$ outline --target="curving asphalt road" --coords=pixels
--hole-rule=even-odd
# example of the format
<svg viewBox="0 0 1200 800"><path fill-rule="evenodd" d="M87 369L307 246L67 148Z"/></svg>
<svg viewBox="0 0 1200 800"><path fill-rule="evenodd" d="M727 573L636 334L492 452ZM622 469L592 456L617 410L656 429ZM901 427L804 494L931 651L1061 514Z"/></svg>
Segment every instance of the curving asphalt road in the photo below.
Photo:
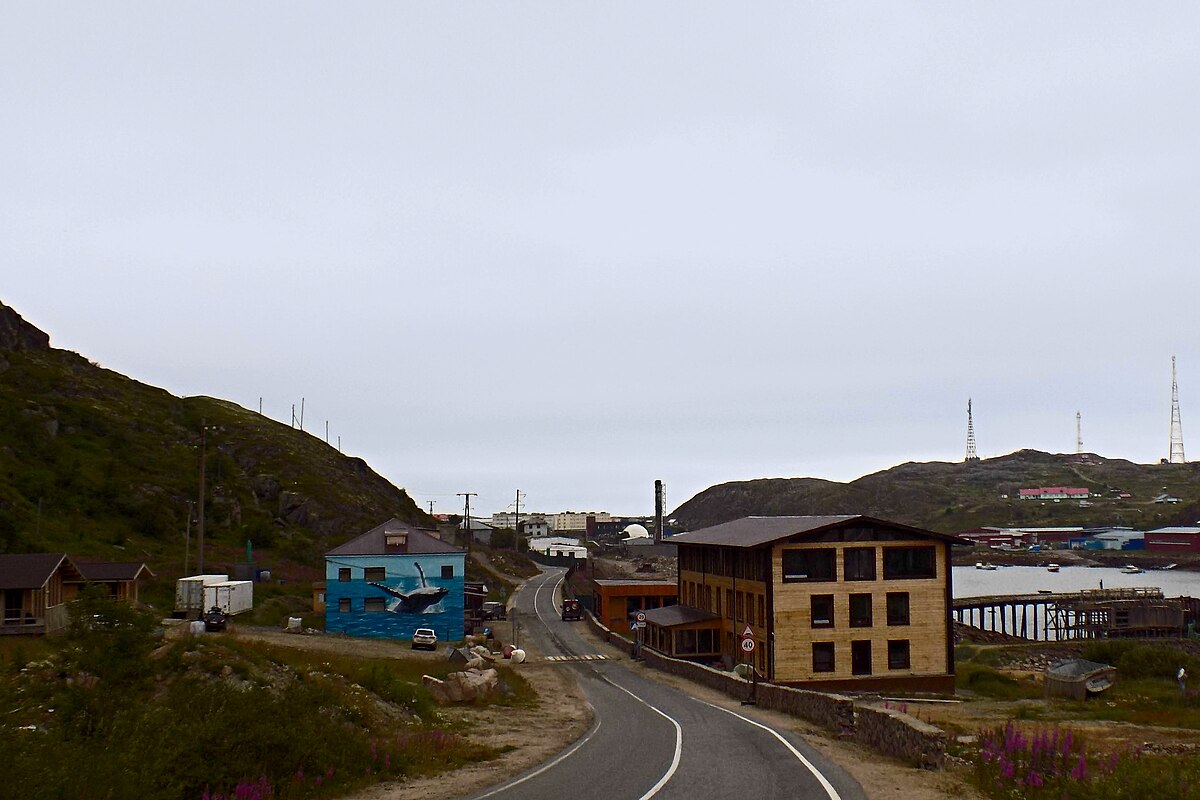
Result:
<svg viewBox="0 0 1200 800"><path fill-rule="evenodd" d="M848 774L820 756L789 732L775 730L740 713L724 709L639 675L616 660L564 661L564 668L574 670L584 694L595 710L594 724L584 737L545 764L474 796L474 800L529 798L631 800L699 800L703 798L798 798L802 800L865 800L862 790ZM528 581L517 596L516 607L523 625L523 637L533 637L547 656L583 657L595 653L595 646L577 632L582 623L561 621L555 601L565 570L552 569Z"/></svg>

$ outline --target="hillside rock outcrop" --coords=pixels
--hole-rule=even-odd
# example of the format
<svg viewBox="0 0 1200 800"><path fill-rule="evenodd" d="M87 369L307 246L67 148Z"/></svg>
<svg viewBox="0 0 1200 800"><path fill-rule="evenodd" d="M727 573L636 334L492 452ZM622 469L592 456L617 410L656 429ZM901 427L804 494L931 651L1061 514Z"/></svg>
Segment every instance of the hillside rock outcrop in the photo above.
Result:
<svg viewBox="0 0 1200 800"><path fill-rule="evenodd" d="M0 351L48 350L50 346L49 341L49 335L27 322L12 308L0 303Z"/></svg>

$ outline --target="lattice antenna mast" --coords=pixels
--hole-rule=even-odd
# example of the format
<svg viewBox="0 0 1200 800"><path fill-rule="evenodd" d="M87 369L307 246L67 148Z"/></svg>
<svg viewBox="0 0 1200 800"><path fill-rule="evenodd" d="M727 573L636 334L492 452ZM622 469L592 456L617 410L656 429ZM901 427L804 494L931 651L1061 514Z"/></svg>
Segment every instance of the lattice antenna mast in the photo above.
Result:
<svg viewBox="0 0 1200 800"><path fill-rule="evenodd" d="M1076 445L1076 455L1083 455L1083 443L1081 431L1081 414L1078 410L1076 413L1076 436L1077 440Z"/></svg>
<svg viewBox="0 0 1200 800"><path fill-rule="evenodd" d="M968 400L968 423L965 462L979 461L979 457L977 453L975 435L973 426L972 405L970 397Z"/></svg>
<svg viewBox="0 0 1200 800"><path fill-rule="evenodd" d="M1172 355L1171 420L1169 462L1173 464L1181 464L1186 463L1183 441L1176 375L1176 358Z"/></svg>

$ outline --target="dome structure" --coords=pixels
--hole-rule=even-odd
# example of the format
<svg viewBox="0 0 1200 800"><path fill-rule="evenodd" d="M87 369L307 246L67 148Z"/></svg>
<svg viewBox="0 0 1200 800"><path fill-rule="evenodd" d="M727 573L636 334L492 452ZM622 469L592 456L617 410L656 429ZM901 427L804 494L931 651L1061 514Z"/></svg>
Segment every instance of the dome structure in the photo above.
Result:
<svg viewBox="0 0 1200 800"><path fill-rule="evenodd" d="M626 540L650 538L650 532L641 524L634 523L625 527L622 532Z"/></svg>

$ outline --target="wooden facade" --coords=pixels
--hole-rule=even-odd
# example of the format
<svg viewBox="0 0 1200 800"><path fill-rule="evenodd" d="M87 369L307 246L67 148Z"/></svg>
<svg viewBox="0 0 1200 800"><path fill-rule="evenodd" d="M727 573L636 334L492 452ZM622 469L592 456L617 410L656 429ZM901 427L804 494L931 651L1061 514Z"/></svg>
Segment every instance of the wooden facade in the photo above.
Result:
<svg viewBox="0 0 1200 800"><path fill-rule="evenodd" d="M66 554L13 554L0 556L0 589L3 593L3 618L0 633L35 634L48 633L65 628L68 621L65 603L76 594L79 586L84 580L83 575Z"/></svg>
<svg viewBox="0 0 1200 800"><path fill-rule="evenodd" d="M673 581L650 580L626 580L598 579L593 582L592 612L603 625L616 632L629 635L630 615L640 611L676 605L678 585Z"/></svg>
<svg viewBox="0 0 1200 800"><path fill-rule="evenodd" d="M959 538L861 516L831 517L751 517L672 538L679 548L679 595L681 605L708 612L719 619L721 659L727 663L750 662L771 682L817 688L953 691L954 675L951 600L950 548ZM748 655L740 644L747 629L755 645Z"/></svg>

